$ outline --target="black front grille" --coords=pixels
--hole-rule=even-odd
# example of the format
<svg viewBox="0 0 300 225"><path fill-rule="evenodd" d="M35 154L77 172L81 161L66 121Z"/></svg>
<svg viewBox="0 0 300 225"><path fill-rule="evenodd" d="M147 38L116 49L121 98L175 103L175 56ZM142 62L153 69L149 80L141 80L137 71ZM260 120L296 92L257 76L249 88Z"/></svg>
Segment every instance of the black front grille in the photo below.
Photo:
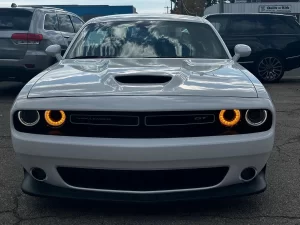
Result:
<svg viewBox="0 0 300 225"><path fill-rule="evenodd" d="M228 167L207 168L193 169L165 170L114 170L92 169L57 167L58 172L64 181L69 185L76 187L96 189L133 191L148 191L171 190L201 188L214 186L220 183L226 175L229 169Z"/></svg>
<svg viewBox="0 0 300 225"><path fill-rule="evenodd" d="M185 114L181 115L167 115L147 116L145 118L145 125L148 126L155 126L182 125L201 124L214 123L215 121L215 115L213 114L189 114L183 115Z"/></svg>
<svg viewBox="0 0 300 225"><path fill-rule="evenodd" d="M87 115L81 114L83 115L77 114L73 114L71 115L70 116L70 121L72 124L91 125L98 125L117 126L138 126L139 124L139 117L137 116L132 116L112 115Z"/></svg>
<svg viewBox="0 0 300 225"><path fill-rule="evenodd" d="M41 116L41 120L35 127L26 127L20 123L16 112L14 116L14 125L17 131L23 132L50 135L85 137L114 138L169 138L192 137L199 137L242 134L260 132L270 129L272 125L272 114L268 111L268 119L266 123L259 127L252 127L247 124L245 120L245 110L241 110L241 121L235 127L226 127L219 122L219 111L185 111L163 112L124 112L70 111L65 111L67 119L64 125L58 128L53 128L48 126L43 116L45 111L39 111Z"/></svg>

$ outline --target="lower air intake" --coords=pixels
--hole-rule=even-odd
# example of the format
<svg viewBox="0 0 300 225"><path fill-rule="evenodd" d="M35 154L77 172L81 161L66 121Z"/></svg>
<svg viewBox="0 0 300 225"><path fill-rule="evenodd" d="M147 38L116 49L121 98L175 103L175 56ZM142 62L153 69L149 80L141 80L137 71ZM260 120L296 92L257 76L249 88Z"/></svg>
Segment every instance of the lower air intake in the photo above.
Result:
<svg viewBox="0 0 300 225"><path fill-rule="evenodd" d="M173 190L187 189L209 187L217 185L223 180L227 173L229 168L227 167L206 168L194 169L162 170L115 170L93 169L73 168L59 167L57 170L64 181L68 184L75 187L97 189L113 190L136 191L150 191Z"/></svg>

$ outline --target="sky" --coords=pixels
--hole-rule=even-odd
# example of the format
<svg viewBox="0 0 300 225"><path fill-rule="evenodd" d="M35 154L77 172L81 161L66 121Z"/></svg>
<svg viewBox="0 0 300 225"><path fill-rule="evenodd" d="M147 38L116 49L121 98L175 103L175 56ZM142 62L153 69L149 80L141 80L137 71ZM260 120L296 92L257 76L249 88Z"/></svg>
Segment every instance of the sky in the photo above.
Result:
<svg viewBox="0 0 300 225"><path fill-rule="evenodd" d="M18 5L22 5L26 4L33 5L37 5L43 2L43 4L48 5L62 5L66 4L97 5L132 5L136 8L138 13L164 13L168 10L164 7L169 6L170 8L170 0L45 0L41 1L33 0L13 0L9 1L5 0L0 0L0 7L4 7L9 6L13 3L15 3Z"/></svg>

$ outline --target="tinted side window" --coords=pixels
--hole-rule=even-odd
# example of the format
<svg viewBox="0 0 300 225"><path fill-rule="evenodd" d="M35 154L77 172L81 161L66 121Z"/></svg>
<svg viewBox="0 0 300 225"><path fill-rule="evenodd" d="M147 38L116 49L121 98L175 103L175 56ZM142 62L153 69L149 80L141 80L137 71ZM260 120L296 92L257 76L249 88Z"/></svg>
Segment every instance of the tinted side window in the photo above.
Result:
<svg viewBox="0 0 300 225"><path fill-rule="evenodd" d="M273 16L271 19L272 23L270 24L271 30L272 33L277 34L298 34L300 33L300 29L299 25L294 18L286 17L277 17Z"/></svg>
<svg viewBox="0 0 300 225"><path fill-rule="evenodd" d="M31 24L32 14L34 14L30 11L17 9L0 9L0 31L3 30L16 30L25 31L29 30L30 24Z"/></svg>
<svg viewBox="0 0 300 225"><path fill-rule="evenodd" d="M44 29L47 30L59 30L58 27L58 22L57 15L55 14L46 14L44 24Z"/></svg>
<svg viewBox="0 0 300 225"><path fill-rule="evenodd" d="M253 32L255 32L255 34L268 34L270 33L269 29L270 23L269 19L265 16L258 16L253 18L255 18L256 19L252 22L255 22L255 27Z"/></svg>
<svg viewBox="0 0 300 225"><path fill-rule="evenodd" d="M300 34L300 26L296 19L292 17L287 17L286 20L289 26L293 29L294 33L299 34Z"/></svg>
<svg viewBox="0 0 300 225"><path fill-rule="evenodd" d="M220 34L225 32L226 27L228 23L229 19L228 17L218 16L210 16L212 17L208 17L207 19L215 28Z"/></svg>
<svg viewBox="0 0 300 225"><path fill-rule="evenodd" d="M257 22L255 18L250 16L233 16L232 15L230 24L228 28L228 33L230 34L239 35L243 35L248 34L246 35L255 34L255 30L257 26Z"/></svg>
<svg viewBox="0 0 300 225"><path fill-rule="evenodd" d="M70 18L68 15L59 14L58 16L59 20L59 25L60 31L71 33L74 33L74 29Z"/></svg>
<svg viewBox="0 0 300 225"><path fill-rule="evenodd" d="M72 16L72 20L75 31L76 32L80 31L79 30L82 26L84 24L79 18Z"/></svg>
<svg viewBox="0 0 300 225"><path fill-rule="evenodd" d="M286 34L293 33L293 30L286 24L282 18L273 16L273 17L270 18L271 24L270 22L271 33L276 34Z"/></svg>

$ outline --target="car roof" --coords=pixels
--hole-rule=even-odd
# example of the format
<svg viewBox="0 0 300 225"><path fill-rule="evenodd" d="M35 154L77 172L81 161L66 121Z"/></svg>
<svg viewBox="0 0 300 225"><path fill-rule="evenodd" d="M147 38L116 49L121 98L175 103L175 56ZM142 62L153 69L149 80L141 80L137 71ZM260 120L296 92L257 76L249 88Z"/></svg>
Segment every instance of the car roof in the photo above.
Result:
<svg viewBox="0 0 300 225"><path fill-rule="evenodd" d="M142 19L143 20L161 20L176 21L191 22L204 23L208 23L208 22L205 18L201 17L189 16L185 15L169 14L119 14L115 15L111 15L107 16L96 17L88 21L88 23L106 22L110 21L114 21L119 20L117 21L133 20L133 21Z"/></svg>
<svg viewBox="0 0 300 225"><path fill-rule="evenodd" d="M9 9L14 10L25 10L33 12L34 10L34 8L30 7L0 7L0 9L11 10Z"/></svg>
<svg viewBox="0 0 300 225"><path fill-rule="evenodd" d="M34 6L34 5L32 6L25 6L9 7L1 7L0 9L4 9L9 10L9 9L14 10L25 10L32 11L32 12L36 10L39 10L47 12L58 12L56 11L60 12L64 12L71 13L60 8L50 7L38 6Z"/></svg>

